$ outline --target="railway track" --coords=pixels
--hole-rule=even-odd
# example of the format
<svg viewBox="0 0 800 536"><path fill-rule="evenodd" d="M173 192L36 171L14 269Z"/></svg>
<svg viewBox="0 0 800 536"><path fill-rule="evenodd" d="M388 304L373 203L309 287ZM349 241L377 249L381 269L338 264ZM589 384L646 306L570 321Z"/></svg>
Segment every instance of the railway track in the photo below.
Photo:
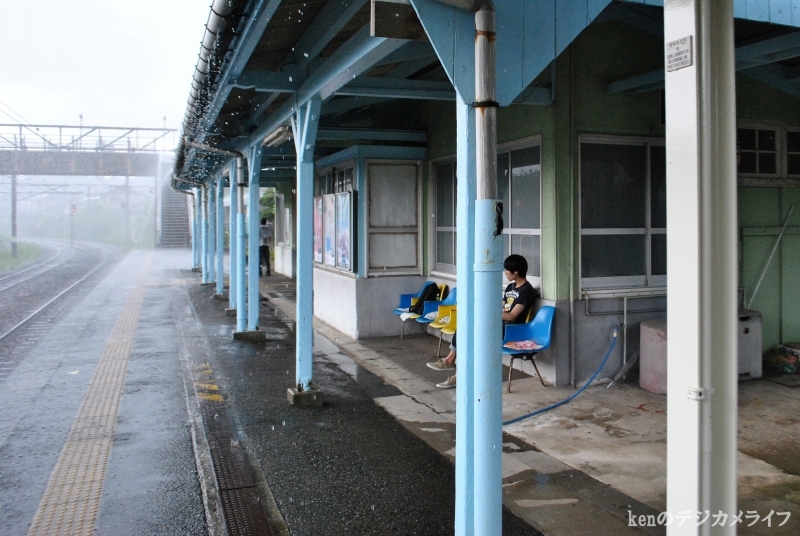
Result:
<svg viewBox="0 0 800 536"><path fill-rule="evenodd" d="M0 279L0 383L9 376L39 342L45 338L64 311L79 300L82 294L91 290L90 280L108 266L114 250L101 245L67 246L60 245L60 253L39 264L40 271L26 269L27 275L20 278L20 271Z"/></svg>
<svg viewBox="0 0 800 536"><path fill-rule="evenodd" d="M62 244L56 244L51 245L54 246L55 254L26 268L4 276L0 277L0 293L10 290L31 280L46 274L49 272L62 266L70 260L74 255L74 248L72 250Z"/></svg>

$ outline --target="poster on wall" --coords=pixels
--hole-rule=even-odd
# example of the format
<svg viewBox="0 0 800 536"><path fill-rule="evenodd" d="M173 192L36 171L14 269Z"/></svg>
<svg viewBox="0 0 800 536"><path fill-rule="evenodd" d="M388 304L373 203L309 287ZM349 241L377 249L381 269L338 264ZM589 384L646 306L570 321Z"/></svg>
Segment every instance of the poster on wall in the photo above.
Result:
<svg viewBox="0 0 800 536"><path fill-rule="evenodd" d="M350 268L351 259L350 254L351 219L350 202L350 193L341 193L336 195L336 265L343 268Z"/></svg>
<svg viewBox="0 0 800 536"><path fill-rule="evenodd" d="M324 264L331 266L335 266L336 262L335 247L335 222L336 218L335 209L335 202L336 204L335 194L323 195L323 225L324 247Z"/></svg>
<svg viewBox="0 0 800 536"><path fill-rule="evenodd" d="M323 262L323 197L314 197L314 223L313 234L314 262L321 263Z"/></svg>

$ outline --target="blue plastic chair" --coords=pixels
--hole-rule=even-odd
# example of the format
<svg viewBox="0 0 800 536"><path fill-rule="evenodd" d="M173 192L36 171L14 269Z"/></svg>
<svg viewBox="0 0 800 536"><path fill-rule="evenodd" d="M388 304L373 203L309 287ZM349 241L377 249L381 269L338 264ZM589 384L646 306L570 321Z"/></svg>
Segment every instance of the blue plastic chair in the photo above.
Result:
<svg viewBox="0 0 800 536"><path fill-rule="evenodd" d="M413 304L414 298L418 299L422 294L427 286L435 284L434 282L426 282L417 294L401 294L398 307L392 312L396 315L400 315L408 311L408 310Z"/></svg>
<svg viewBox="0 0 800 536"><path fill-rule="evenodd" d="M543 387L546 387L535 361L535 355L549 348L551 341L552 326L556 307L550 306L542 306L531 322L523 324L509 324L505 326L505 336L503 342L502 352L511 356L509 367L509 374L507 392L511 393L511 378L514 360L518 358L531 361ZM516 350L505 347L506 342L534 341L539 347L535 350L529 349Z"/></svg>
<svg viewBox="0 0 800 536"><path fill-rule="evenodd" d="M425 324L429 324L435 320L439 310L439 306L444 305L456 305L457 292L457 288L453 288L443 300L433 301L426 301L424 304L424 308L421 316L415 319L418 323Z"/></svg>

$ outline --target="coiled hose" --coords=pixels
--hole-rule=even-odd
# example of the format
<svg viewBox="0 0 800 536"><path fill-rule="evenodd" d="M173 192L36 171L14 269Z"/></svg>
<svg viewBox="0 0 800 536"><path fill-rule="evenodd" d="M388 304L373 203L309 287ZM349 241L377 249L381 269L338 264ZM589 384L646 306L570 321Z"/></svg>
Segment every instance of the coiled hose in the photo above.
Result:
<svg viewBox="0 0 800 536"><path fill-rule="evenodd" d="M578 390L566 399L529 413L502 423L503 426L509 425L526 419L546 412L556 408L569 402L582 393L596 378L603 369L611 354L615 346L619 330L619 326L614 326L612 341L609 349L601 363L589 380Z"/></svg>

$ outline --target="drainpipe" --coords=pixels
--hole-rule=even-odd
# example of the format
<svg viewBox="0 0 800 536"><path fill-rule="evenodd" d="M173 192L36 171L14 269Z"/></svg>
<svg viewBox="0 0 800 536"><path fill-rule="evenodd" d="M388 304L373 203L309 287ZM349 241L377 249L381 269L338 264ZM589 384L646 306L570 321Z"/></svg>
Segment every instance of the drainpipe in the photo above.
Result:
<svg viewBox="0 0 800 536"><path fill-rule="evenodd" d="M192 83L192 87L184 120L184 125L188 129L191 125L199 97L209 70L210 58L215 46L219 32L225 27L227 17L233 13L235 7L233 0L214 0L205 26L205 30Z"/></svg>
<svg viewBox="0 0 800 536"><path fill-rule="evenodd" d="M238 156L236 161L237 163L237 169L236 178L238 185L237 191L238 197L236 221L236 239L237 243L236 250L236 268L237 272L236 277L237 332L242 332L246 331L247 318L246 295L246 282L245 277L246 261L245 257L246 237L244 208L244 190L247 185L244 179L243 162L243 156Z"/></svg>
<svg viewBox="0 0 800 536"><path fill-rule="evenodd" d="M502 203L497 199L496 124L496 52L495 13L492 4L486 1L475 13L475 70L476 152L477 198L475 208L475 270L474 302L488 304L495 303L501 283L502 256L502 243L500 238L502 231ZM492 306L475 310L474 331L474 463L474 529L476 535L502 534L502 366L501 343L502 320Z"/></svg>

